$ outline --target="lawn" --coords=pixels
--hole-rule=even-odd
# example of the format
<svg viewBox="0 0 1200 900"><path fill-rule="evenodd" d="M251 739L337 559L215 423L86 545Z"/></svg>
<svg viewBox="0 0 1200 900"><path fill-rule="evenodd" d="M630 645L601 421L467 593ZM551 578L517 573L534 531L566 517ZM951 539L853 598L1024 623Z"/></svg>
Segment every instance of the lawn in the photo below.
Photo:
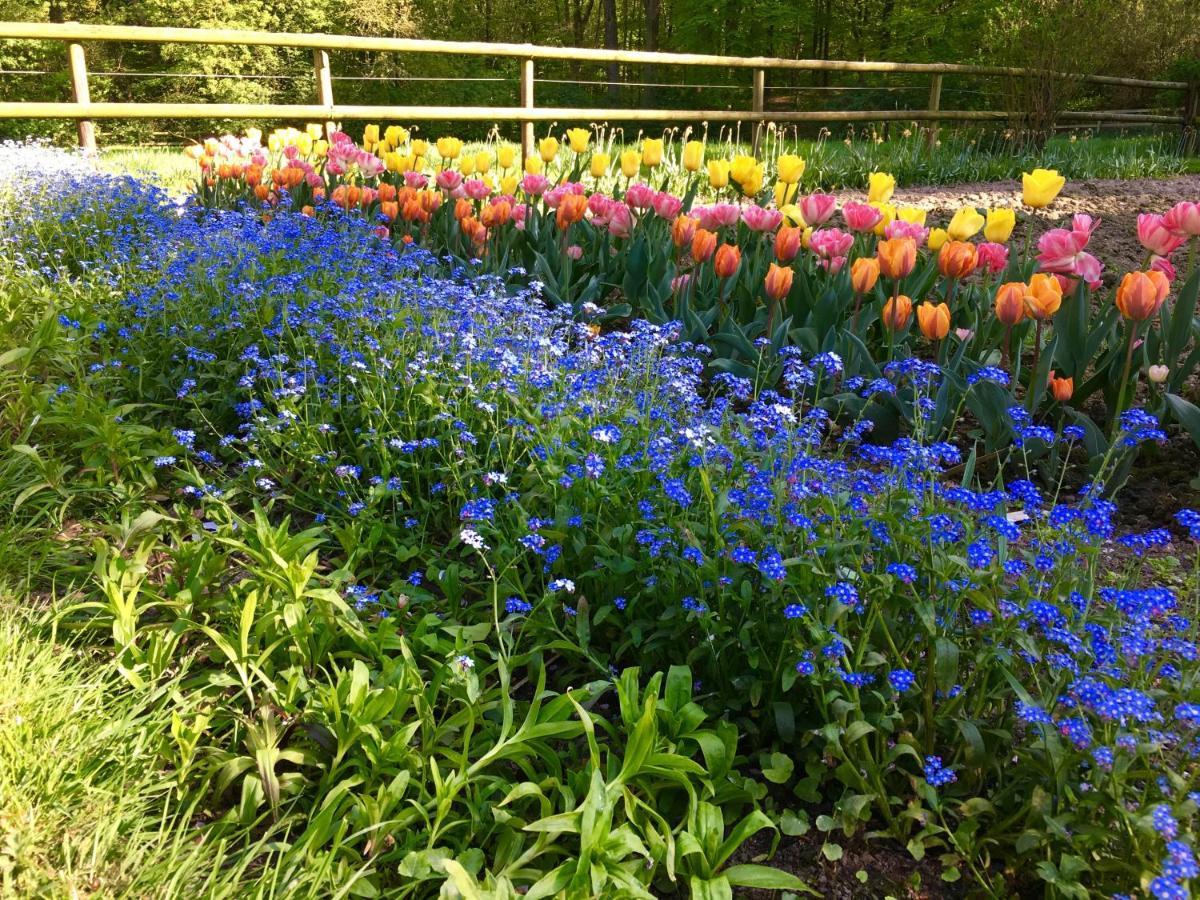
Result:
<svg viewBox="0 0 1200 900"><path fill-rule="evenodd" d="M826 894L945 896L1183 897L1194 883L1200 707L1194 610L1200 595L1200 511L1169 508L1136 527L1120 507L1169 451L1200 441L1196 348L1200 206L1182 196L1137 224L1143 266L1104 274L1088 216L1053 219L1063 178L1034 166L1008 203L941 216L895 202L896 172L933 181L1019 176L1031 158L963 154L948 138L930 168L911 149L769 146L754 160L735 147L608 143L571 131L522 163L506 145L429 144L400 129L368 130L361 141L296 132L215 140L191 157L110 153L101 167L42 146L0 148L0 503L0 652L10 664L0 680L0 879L12 896L695 897ZM1066 143L1038 157L1089 177L1175 174L1188 164L1143 145ZM850 184L857 200L817 191Z"/></svg>

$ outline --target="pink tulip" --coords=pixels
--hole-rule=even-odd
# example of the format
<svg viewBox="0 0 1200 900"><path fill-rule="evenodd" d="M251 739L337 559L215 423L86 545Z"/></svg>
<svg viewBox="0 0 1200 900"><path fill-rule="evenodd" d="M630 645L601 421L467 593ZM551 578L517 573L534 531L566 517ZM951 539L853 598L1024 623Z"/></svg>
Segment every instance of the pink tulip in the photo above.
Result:
<svg viewBox="0 0 1200 900"><path fill-rule="evenodd" d="M522 179L519 185L522 191L529 196L540 196L546 191L549 184L548 180L545 176L537 174L526 174Z"/></svg>
<svg viewBox="0 0 1200 900"><path fill-rule="evenodd" d="M682 200L666 192L661 192L655 195L652 203L655 213L660 217L668 221L673 221L679 214L682 208Z"/></svg>
<svg viewBox="0 0 1200 900"><path fill-rule="evenodd" d="M1179 235L1165 225L1164 216L1157 214L1143 214L1138 215L1137 226L1138 241L1150 252L1159 256L1168 256L1187 240L1186 236Z"/></svg>
<svg viewBox="0 0 1200 900"><path fill-rule="evenodd" d="M608 226L608 230L613 236L621 238L628 237L631 232L633 223L631 211L627 205L619 203L613 203L610 208Z"/></svg>
<svg viewBox="0 0 1200 900"><path fill-rule="evenodd" d="M1092 234L1100 224L1100 219L1094 219L1089 215L1080 213L1074 215L1072 219L1072 232L1083 237L1083 246L1086 246Z"/></svg>
<svg viewBox="0 0 1200 900"><path fill-rule="evenodd" d="M801 198L798 204L802 216L806 225L816 228L824 224L832 217L836 210L836 198L832 195L816 193Z"/></svg>
<svg viewBox="0 0 1200 900"><path fill-rule="evenodd" d="M582 258L583 253L582 246L575 244L566 247L566 255L571 259L577 261Z"/></svg>
<svg viewBox="0 0 1200 900"><path fill-rule="evenodd" d="M1079 279L1058 273L1054 273L1054 277L1058 283L1061 291L1064 296L1068 295L1073 292L1079 283Z"/></svg>
<svg viewBox="0 0 1200 900"><path fill-rule="evenodd" d="M913 239L919 246L924 245L929 235L929 230L920 224L901 220L895 220L886 226L884 236L889 239L897 237L905 237Z"/></svg>
<svg viewBox="0 0 1200 900"><path fill-rule="evenodd" d="M610 209L615 201L603 194L599 193L594 193L588 199L588 210L592 216L594 224L598 226L606 225Z"/></svg>
<svg viewBox="0 0 1200 900"><path fill-rule="evenodd" d="M470 199L478 201L483 199L490 195L491 189L482 179L471 179L464 182L464 190L466 194Z"/></svg>
<svg viewBox="0 0 1200 900"><path fill-rule="evenodd" d="M516 229L524 231L528 212L529 208L527 204L519 204L513 206L511 214L511 219Z"/></svg>
<svg viewBox="0 0 1200 900"><path fill-rule="evenodd" d="M1087 236L1074 231L1059 228L1050 230L1041 236L1038 241L1039 253L1037 259L1042 269L1051 272L1073 273L1076 258L1087 244Z"/></svg>
<svg viewBox="0 0 1200 900"><path fill-rule="evenodd" d="M628 185L624 197L626 204L636 209L645 210L652 206L656 193L649 185L639 182Z"/></svg>
<svg viewBox="0 0 1200 900"><path fill-rule="evenodd" d="M989 274L994 274L1004 270L1008 265L1009 250L1008 246L991 242L984 242L977 247L977 253L978 267Z"/></svg>
<svg viewBox="0 0 1200 900"><path fill-rule="evenodd" d="M404 181L407 186L416 190L423 190L428 184L428 180L427 176L421 173L409 170L404 173Z"/></svg>
<svg viewBox="0 0 1200 900"><path fill-rule="evenodd" d="M752 231L765 233L777 230L782 221L782 214L779 210L766 208L753 204L742 207L741 218Z"/></svg>
<svg viewBox="0 0 1200 900"><path fill-rule="evenodd" d="M671 280L671 291L676 294L681 294L686 291L691 281L691 273L686 273L677 276Z"/></svg>
<svg viewBox="0 0 1200 900"><path fill-rule="evenodd" d="M462 174L454 170L447 169L436 174L435 181L438 187L445 191L452 192L462 184L463 180Z"/></svg>
<svg viewBox="0 0 1200 900"><path fill-rule="evenodd" d="M1168 281L1173 283L1178 275L1175 267L1165 256L1154 256L1149 267L1150 270L1162 272L1166 277Z"/></svg>
<svg viewBox="0 0 1200 900"><path fill-rule="evenodd" d="M847 260L846 256L838 256L830 259L823 259L818 260L818 264L832 274L837 274L844 266Z"/></svg>
<svg viewBox="0 0 1200 900"><path fill-rule="evenodd" d="M1200 202L1182 201L1171 208L1163 217L1163 223L1165 227L1177 235L1192 237L1200 237Z"/></svg>
<svg viewBox="0 0 1200 900"><path fill-rule="evenodd" d="M809 247L817 256L825 260L830 260L847 255L853 244L853 235L835 228L833 229L821 229L813 232L810 238Z"/></svg>
<svg viewBox="0 0 1200 900"><path fill-rule="evenodd" d="M711 205L695 207L690 211L699 221L701 227L707 230L714 231L723 226L731 226L737 223L740 216L740 209L737 205L729 203L719 203Z"/></svg>
<svg viewBox="0 0 1200 900"><path fill-rule="evenodd" d="M1092 254L1084 252L1079 255L1075 268L1075 274L1084 280L1090 289L1095 290L1101 286L1101 276L1104 268L1102 263Z"/></svg>
<svg viewBox="0 0 1200 900"><path fill-rule="evenodd" d="M874 207L867 204L856 203L851 201L844 204L842 208L842 214L848 227L854 232L865 232L873 230L882 219L882 212Z"/></svg>

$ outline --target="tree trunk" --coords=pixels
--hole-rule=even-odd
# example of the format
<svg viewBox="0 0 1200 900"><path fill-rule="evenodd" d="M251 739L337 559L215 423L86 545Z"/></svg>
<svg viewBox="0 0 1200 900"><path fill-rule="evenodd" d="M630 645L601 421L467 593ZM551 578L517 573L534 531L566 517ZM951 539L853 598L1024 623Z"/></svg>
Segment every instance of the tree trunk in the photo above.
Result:
<svg viewBox="0 0 1200 900"><path fill-rule="evenodd" d="M644 49L648 52L658 51L659 24L661 5L661 0L644 0L645 23L644 40ZM642 94L642 106L652 106L654 101L655 87L645 87ZM657 82L657 65L649 64L644 67L643 72L647 82Z"/></svg>
<svg viewBox="0 0 1200 900"><path fill-rule="evenodd" d="M602 0L604 37L604 48L611 50L618 50L618 38L617 5L616 0ZM608 95L615 106L619 102L620 94L620 89L617 83L619 75L618 64L614 61L606 64L606 79L609 83L608 88Z"/></svg>

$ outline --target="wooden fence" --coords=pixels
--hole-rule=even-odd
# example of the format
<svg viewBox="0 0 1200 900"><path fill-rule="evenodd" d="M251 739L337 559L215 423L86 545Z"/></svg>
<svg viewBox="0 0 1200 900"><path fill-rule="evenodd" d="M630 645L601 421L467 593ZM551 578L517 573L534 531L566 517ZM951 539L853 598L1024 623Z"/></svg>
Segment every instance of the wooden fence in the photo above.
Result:
<svg viewBox="0 0 1200 900"><path fill-rule="evenodd" d="M763 123L927 121L930 140L935 140L938 122L1000 122L1012 118L1005 110L952 110L942 106L942 86L945 76L1028 78L1043 77L1155 91L1174 90L1186 92L1184 105L1168 113L1139 110L1068 111L1061 114L1062 120L1076 123L1165 124L1189 125L1200 115L1200 94L1194 84L1099 75L1080 75L996 66L726 56L360 36L185 28L0 22L0 38L62 42L66 46L73 102L0 102L0 118L52 118L77 120L80 146L95 150L95 119L161 118L278 119L334 122L344 120L522 122L522 150L532 152L535 121L589 121L754 122L756 145ZM314 104L141 103L91 102L84 46L91 41L195 44L308 48L313 51ZM334 100L329 53L336 50L412 54L452 54L520 59L519 106L506 107L342 105ZM751 110L567 108L535 105L535 65L540 59L753 70ZM920 109L864 110L765 110L766 73L780 71L922 74L930 77L928 104Z"/></svg>

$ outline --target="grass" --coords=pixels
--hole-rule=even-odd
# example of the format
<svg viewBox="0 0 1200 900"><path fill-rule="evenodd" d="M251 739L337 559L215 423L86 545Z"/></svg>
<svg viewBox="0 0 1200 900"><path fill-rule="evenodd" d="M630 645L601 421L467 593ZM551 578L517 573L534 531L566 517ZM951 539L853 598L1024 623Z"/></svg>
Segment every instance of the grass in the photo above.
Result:
<svg viewBox="0 0 1200 900"><path fill-rule="evenodd" d="M901 185L935 185L1015 179L1035 166L1058 169L1068 179L1103 178L1160 178L1200 172L1200 157L1182 154L1179 136L1174 133L1143 135L1099 135L1086 131L1057 136L1040 149L1019 145L998 132L975 129L942 129L938 146L931 153L922 134L907 129L886 138L872 130L864 129L841 139L827 135L817 139L798 139L791 130L777 132L764 144L764 158L784 152L797 152L809 162L803 184L807 190L861 189L871 171L890 171ZM111 173L133 175L153 182L178 194L191 189L195 164L181 153L182 147L115 147L102 150L100 168ZM750 152L749 145L731 139L724 142L724 153Z"/></svg>

